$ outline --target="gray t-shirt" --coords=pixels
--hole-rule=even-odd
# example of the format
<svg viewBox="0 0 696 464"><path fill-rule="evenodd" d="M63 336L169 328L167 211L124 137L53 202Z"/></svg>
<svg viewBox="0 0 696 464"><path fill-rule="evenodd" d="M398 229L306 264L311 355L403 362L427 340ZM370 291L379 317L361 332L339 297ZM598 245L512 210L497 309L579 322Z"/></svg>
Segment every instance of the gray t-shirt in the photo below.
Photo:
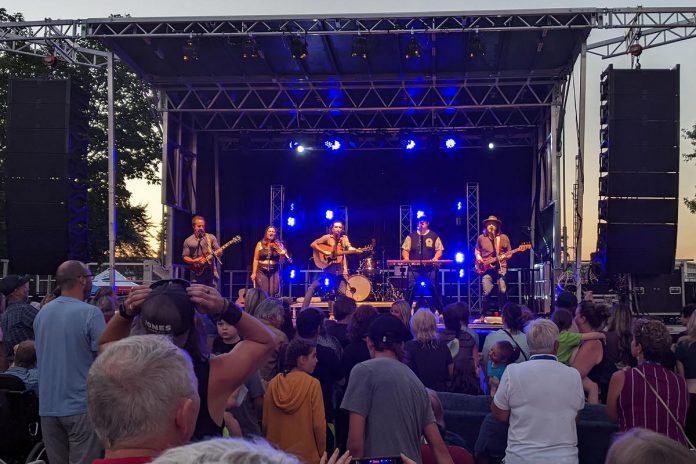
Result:
<svg viewBox="0 0 696 464"><path fill-rule="evenodd" d="M340 408L366 417L364 449L364 457L398 456L401 452L418 463L422 463L419 444L426 425L436 422L425 387L412 371L401 362L387 358L375 358L358 364L352 369L349 382Z"/></svg>

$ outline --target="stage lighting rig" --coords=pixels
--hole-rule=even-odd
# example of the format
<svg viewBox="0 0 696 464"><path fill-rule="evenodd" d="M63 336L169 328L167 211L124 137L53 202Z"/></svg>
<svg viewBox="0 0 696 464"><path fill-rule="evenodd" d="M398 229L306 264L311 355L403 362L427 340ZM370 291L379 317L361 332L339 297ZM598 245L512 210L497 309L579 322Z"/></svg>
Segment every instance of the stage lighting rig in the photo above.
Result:
<svg viewBox="0 0 696 464"><path fill-rule="evenodd" d="M199 57L198 56L198 41L192 36L188 37L182 48L182 58L184 62L197 61Z"/></svg>
<svg viewBox="0 0 696 464"><path fill-rule="evenodd" d="M455 139L450 137L451 138L447 138L444 142L444 145L446 149L452 149L456 148L457 142Z"/></svg>
<svg viewBox="0 0 696 464"><path fill-rule="evenodd" d="M407 46L407 51L405 55L405 59L416 58L421 58L421 48L417 41L415 37L412 32L409 42Z"/></svg>
<svg viewBox="0 0 696 464"><path fill-rule="evenodd" d="M242 45L242 53L241 55L243 59L255 59L259 57L259 51L256 43L252 37L247 37L244 41Z"/></svg>
<svg viewBox="0 0 696 464"><path fill-rule="evenodd" d="M342 144L340 140L331 138L332 139L326 139L324 142L324 146L325 146L327 150L333 151L337 151L341 149L342 148Z"/></svg>
<svg viewBox="0 0 696 464"><path fill-rule="evenodd" d="M296 153L301 154L305 152L306 148L302 143L296 140L293 140L288 143L288 148Z"/></svg>
<svg viewBox="0 0 696 464"><path fill-rule="evenodd" d="M402 138L401 144L404 149L409 151L413 150L417 147L417 143L415 139L413 138L408 137L403 139Z"/></svg>
<svg viewBox="0 0 696 464"><path fill-rule="evenodd" d="M474 33L470 34L467 49L468 58L473 59L485 56L485 49L480 39L479 34L477 29Z"/></svg>
<svg viewBox="0 0 696 464"><path fill-rule="evenodd" d="M455 262L458 263L463 263L464 261L464 253L460 252L457 252L455 255Z"/></svg>
<svg viewBox="0 0 696 464"><path fill-rule="evenodd" d="M353 57L359 57L363 59L368 59L367 37L357 36L353 44L351 55Z"/></svg>
<svg viewBox="0 0 696 464"><path fill-rule="evenodd" d="M291 54L293 59L298 59L302 60L306 58L308 54L308 49L306 40L304 40L294 35L291 38L290 48L291 50Z"/></svg>

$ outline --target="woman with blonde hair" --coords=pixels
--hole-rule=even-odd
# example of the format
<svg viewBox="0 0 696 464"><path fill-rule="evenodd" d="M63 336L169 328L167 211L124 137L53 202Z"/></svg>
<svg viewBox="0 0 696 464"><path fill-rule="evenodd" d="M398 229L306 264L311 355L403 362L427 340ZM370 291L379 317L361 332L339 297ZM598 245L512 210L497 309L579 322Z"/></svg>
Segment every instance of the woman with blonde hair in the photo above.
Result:
<svg viewBox="0 0 696 464"><path fill-rule="evenodd" d="M411 331L415 339L407 342L404 348L404 361L413 371L425 386L436 391L448 391L448 383L452 376L453 370L453 361L451 352L446 343L438 338L436 320L435 316L428 308L420 308L413 316L410 323Z"/></svg>
<svg viewBox="0 0 696 464"><path fill-rule="evenodd" d="M694 462L694 454L685 447L664 435L646 429L637 427L630 430L616 439L609 449L606 459L605 464L686 464Z"/></svg>
<svg viewBox="0 0 696 464"><path fill-rule="evenodd" d="M398 300L393 303L390 309L390 314L396 317L404 323L408 328L411 317L411 305L407 301L402 299L403 300Z"/></svg>

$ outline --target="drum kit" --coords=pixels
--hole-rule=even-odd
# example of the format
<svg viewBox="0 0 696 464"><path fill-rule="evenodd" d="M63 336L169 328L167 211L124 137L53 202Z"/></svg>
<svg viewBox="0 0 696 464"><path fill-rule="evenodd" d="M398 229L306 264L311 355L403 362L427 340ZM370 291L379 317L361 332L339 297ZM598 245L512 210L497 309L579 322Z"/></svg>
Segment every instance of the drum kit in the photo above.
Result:
<svg viewBox="0 0 696 464"><path fill-rule="evenodd" d="M402 292L390 282L388 270L381 270L378 262L374 257L370 256L361 260L357 272L353 274L348 278L346 291L346 295L358 302L369 300L374 301L393 301L404 298Z"/></svg>

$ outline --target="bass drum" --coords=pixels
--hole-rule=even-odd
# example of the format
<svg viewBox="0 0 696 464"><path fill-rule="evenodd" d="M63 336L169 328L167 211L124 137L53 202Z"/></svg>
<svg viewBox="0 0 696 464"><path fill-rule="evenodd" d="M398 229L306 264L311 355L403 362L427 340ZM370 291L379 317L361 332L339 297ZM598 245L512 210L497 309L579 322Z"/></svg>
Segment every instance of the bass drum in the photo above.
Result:
<svg viewBox="0 0 696 464"><path fill-rule="evenodd" d="M372 290L372 286L369 279L362 275L353 275L348 280L348 286L346 289L345 295L353 299L358 302L361 302L367 299L370 295Z"/></svg>

